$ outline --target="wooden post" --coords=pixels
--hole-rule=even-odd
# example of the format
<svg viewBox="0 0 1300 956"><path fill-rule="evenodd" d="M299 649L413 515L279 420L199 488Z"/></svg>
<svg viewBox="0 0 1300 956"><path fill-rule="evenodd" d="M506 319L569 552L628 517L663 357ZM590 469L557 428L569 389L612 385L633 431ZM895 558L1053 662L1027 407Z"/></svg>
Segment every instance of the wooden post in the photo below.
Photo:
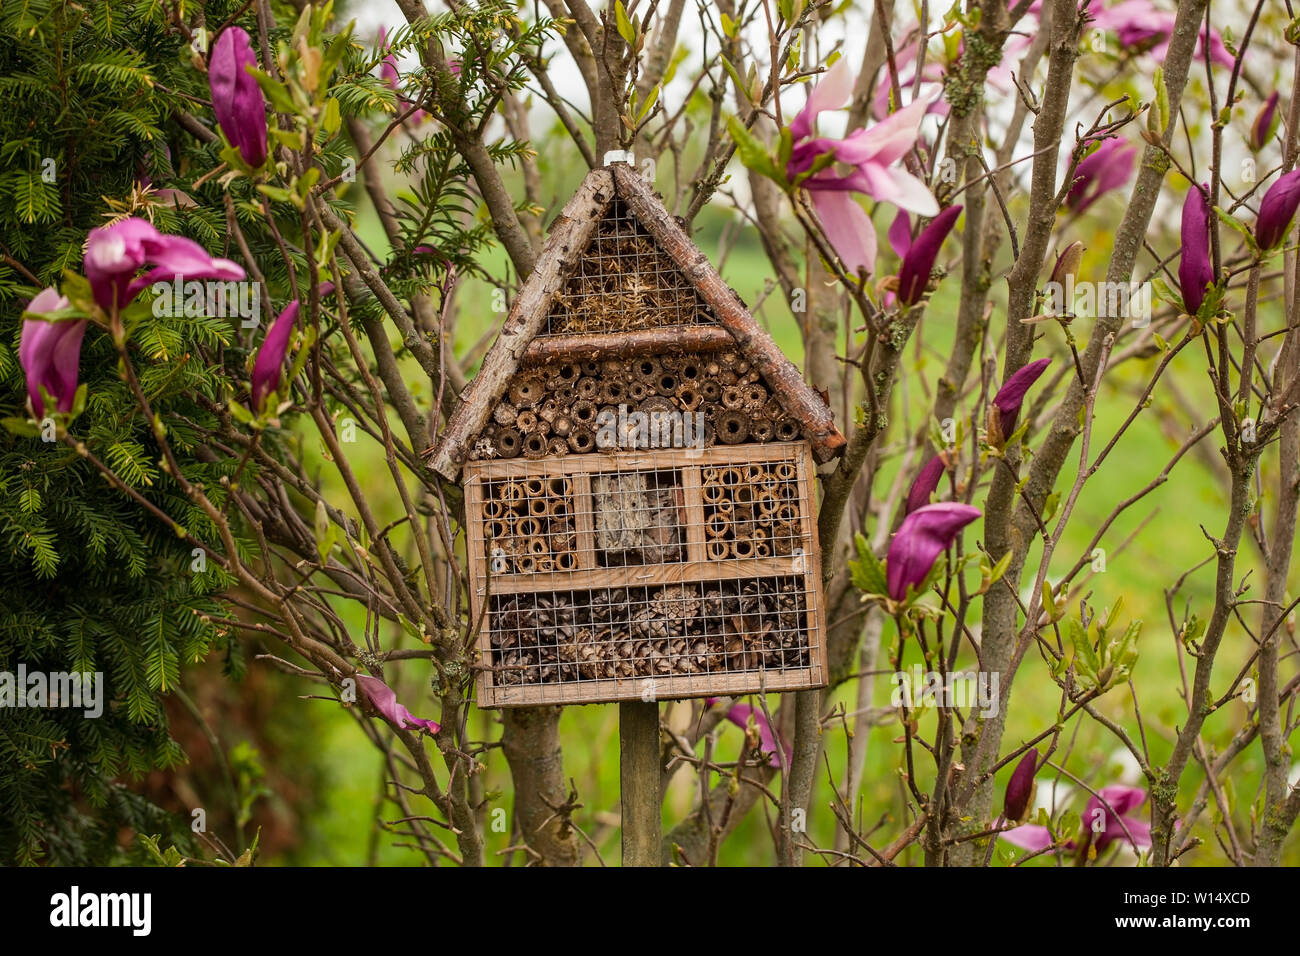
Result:
<svg viewBox="0 0 1300 956"><path fill-rule="evenodd" d="M659 866L661 861L661 822L659 728L659 706L657 702L628 701L619 704L620 758L620 787L623 866L644 867Z"/></svg>

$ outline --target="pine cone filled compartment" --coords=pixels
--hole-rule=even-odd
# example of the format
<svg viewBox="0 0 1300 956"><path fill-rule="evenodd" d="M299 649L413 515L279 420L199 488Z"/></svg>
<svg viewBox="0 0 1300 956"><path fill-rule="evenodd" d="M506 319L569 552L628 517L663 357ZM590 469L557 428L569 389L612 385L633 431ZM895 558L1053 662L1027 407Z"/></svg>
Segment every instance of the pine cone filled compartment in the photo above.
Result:
<svg viewBox="0 0 1300 956"><path fill-rule="evenodd" d="M606 588L562 593L499 595L492 598L489 620L490 665L495 684L502 687L730 674L749 671L782 672L810 667L809 602L804 577L774 577L636 588Z"/></svg>

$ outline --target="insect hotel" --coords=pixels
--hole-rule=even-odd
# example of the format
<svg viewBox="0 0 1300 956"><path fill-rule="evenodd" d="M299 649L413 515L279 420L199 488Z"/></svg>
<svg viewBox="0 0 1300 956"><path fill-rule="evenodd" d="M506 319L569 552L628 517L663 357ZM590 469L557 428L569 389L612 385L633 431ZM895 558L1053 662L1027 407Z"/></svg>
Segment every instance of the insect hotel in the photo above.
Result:
<svg viewBox="0 0 1300 956"><path fill-rule="evenodd" d="M591 171L555 222L533 270L429 459L430 468L464 486L472 616L480 628L479 704L485 708L690 697L812 688L826 684L825 621L813 500L814 464L841 454L845 442L820 394L810 388L632 167L616 164Z"/></svg>

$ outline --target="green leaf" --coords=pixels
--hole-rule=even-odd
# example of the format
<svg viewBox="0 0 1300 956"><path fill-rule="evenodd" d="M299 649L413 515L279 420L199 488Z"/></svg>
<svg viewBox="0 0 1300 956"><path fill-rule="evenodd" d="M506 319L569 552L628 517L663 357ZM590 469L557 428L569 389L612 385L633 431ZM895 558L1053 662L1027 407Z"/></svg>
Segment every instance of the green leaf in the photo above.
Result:
<svg viewBox="0 0 1300 956"><path fill-rule="evenodd" d="M866 594L885 596L888 592L887 580L883 563L872 553L866 538L859 532L855 537L855 545L858 555L858 560L849 560L852 584Z"/></svg>
<svg viewBox="0 0 1300 956"><path fill-rule="evenodd" d="M616 0L615 7L615 14L618 33L629 46L636 46L637 29L630 19L621 0Z"/></svg>
<svg viewBox="0 0 1300 956"><path fill-rule="evenodd" d="M737 147L737 154L745 167L786 187L785 177L777 168L763 143L752 134L736 116L728 116L727 121L728 129Z"/></svg>

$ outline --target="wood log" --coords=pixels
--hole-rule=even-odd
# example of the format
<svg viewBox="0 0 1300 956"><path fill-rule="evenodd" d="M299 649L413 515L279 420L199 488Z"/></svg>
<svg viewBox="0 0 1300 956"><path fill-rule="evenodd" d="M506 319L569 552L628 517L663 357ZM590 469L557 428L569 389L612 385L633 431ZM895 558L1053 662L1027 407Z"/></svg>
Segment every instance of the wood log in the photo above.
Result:
<svg viewBox="0 0 1300 956"><path fill-rule="evenodd" d="M621 358L650 354L656 355L671 350L686 352L711 352L735 347L736 343L730 332L718 325L673 326L616 333L593 333L541 336L533 340L523 352L522 366L531 367L562 361L587 360L596 361L615 356Z"/></svg>
<svg viewBox="0 0 1300 956"><path fill-rule="evenodd" d="M542 328L547 318L553 297L563 286L596 228L614 194L612 178L608 170L598 169L589 173L552 225L547 239L537 258L537 266L528 277L515 300L499 334L483 361L479 372L466 388L440 440L430 451L429 467L450 480L455 480L469 456L471 443L485 424L495 398L501 395L519 367L523 353Z"/></svg>

